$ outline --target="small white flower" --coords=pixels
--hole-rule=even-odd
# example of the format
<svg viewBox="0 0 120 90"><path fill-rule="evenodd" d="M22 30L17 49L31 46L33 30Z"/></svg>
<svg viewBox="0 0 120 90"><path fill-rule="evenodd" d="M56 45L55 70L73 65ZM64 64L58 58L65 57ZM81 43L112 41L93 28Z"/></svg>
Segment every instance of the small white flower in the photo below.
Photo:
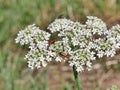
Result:
<svg viewBox="0 0 120 90"><path fill-rule="evenodd" d="M104 52L103 51L99 51L97 54L98 57L101 58L104 56Z"/></svg>
<svg viewBox="0 0 120 90"><path fill-rule="evenodd" d="M87 60L86 65L89 72L92 68L92 63L89 61L88 62Z"/></svg>
<svg viewBox="0 0 120 90"><path fill-rule="evenodd" d="M76 70L78 72L82 72L84 70L83 66L78 66Z"/></svg>
<svg viewBox="0 0 120 90"><path fill-rule="evenodd" d="M55 58L55 61L60 62L63 60L60 56L59 56Z"/></svg>
<svg viewBox="0 0 120 90"><path fill-rule="evenodd" d="M73 37L72 40L71 40L74 46L79 45L79 42L77 38Z"/></svg>
<svg viewBox="0 0 120 90"><path fill-rule="evenodd" d="M37 47L40 49L44 49L42 48L47 49L48 45L48 41L40 41L37 43Z"/></svg>
<svg viewBox="0 0 120 90"><path fill-rule="evenodd" d="M47 66L47 62L43 60L42 62L42 66L45 67Z"/></svg>
<svg viewBox="0 0 120 90"><path fill-rule="evenodd" d="M48 56L46 56L46 61L50 62L51 60L52 62L52 57Z"/></svg>
<svg viewBox="0 0 120 90"><path fill-rule="evenodd" d="M110 51L106 51L105 53L108 58L109 56L112 57L116 54L115 50L108 50Z"/></svg>

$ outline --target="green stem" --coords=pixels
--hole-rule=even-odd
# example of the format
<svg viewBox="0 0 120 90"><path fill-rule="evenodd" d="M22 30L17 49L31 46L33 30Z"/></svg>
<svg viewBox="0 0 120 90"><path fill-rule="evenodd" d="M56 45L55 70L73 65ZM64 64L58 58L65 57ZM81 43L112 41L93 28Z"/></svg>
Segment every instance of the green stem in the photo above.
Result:
<svg viewBox="0 0 120 90"><path fill-rule="evenodd" d="M83 90L79 80L78 77L78 71L77 73L76 68L77 67L73 66L73 70L75 82L76 86L76 90Z"/></svg>

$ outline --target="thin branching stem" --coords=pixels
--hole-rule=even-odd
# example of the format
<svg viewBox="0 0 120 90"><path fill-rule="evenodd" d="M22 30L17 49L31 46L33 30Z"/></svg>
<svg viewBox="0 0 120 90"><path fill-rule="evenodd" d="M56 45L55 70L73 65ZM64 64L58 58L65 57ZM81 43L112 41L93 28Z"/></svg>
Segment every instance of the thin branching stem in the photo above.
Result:
<svg viewBox="0 0 120 90"><path fill-rule="evenodd" d="M76 90L83 90L80 82L78 76L78 71L77 73L76 68L77 67L73 66L73 71L75 82L76 86Z"/></svg>

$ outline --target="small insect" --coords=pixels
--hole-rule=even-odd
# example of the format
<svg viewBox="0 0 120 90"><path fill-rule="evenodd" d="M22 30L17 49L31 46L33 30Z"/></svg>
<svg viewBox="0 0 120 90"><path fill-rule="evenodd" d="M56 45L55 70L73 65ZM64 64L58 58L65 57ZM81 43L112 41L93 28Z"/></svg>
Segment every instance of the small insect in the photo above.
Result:
<svg viewBox="0 0 120 90"><path fill-rule="evenodd" d="M48 45L49 43L49 46L55 42L57 40L49 40Z"/></svg>
<svg viewBox="0 0 120 90"><path fill-rule="evenodd" d="M60 52L60 55L66 58L69 58L71 56L62 52Z"/></svg>

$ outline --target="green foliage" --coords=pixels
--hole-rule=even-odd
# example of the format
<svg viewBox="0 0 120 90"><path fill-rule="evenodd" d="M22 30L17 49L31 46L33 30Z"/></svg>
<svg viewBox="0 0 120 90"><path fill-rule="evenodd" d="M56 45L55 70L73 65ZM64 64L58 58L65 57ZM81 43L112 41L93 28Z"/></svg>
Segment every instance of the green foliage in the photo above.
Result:
<svg viewBox="0 0 120 90"><path fill-rule="evenodd" d="M117 7L120 7L120 0L116 0L116 3Z"/></svg>
<svg viewBox="0 0 120 90"><path fill-rule="evenodd" d="M106 90L119 90L117 86L115 85L114 85L109 89Z"/></svg>
<svg viewBox="0 0 120 90"><path fill-rule="evenodd" d="M65 84L64 89L62 90L72 90L72 88L70 84L71 83L67 84L69 83Z"/></svg>

